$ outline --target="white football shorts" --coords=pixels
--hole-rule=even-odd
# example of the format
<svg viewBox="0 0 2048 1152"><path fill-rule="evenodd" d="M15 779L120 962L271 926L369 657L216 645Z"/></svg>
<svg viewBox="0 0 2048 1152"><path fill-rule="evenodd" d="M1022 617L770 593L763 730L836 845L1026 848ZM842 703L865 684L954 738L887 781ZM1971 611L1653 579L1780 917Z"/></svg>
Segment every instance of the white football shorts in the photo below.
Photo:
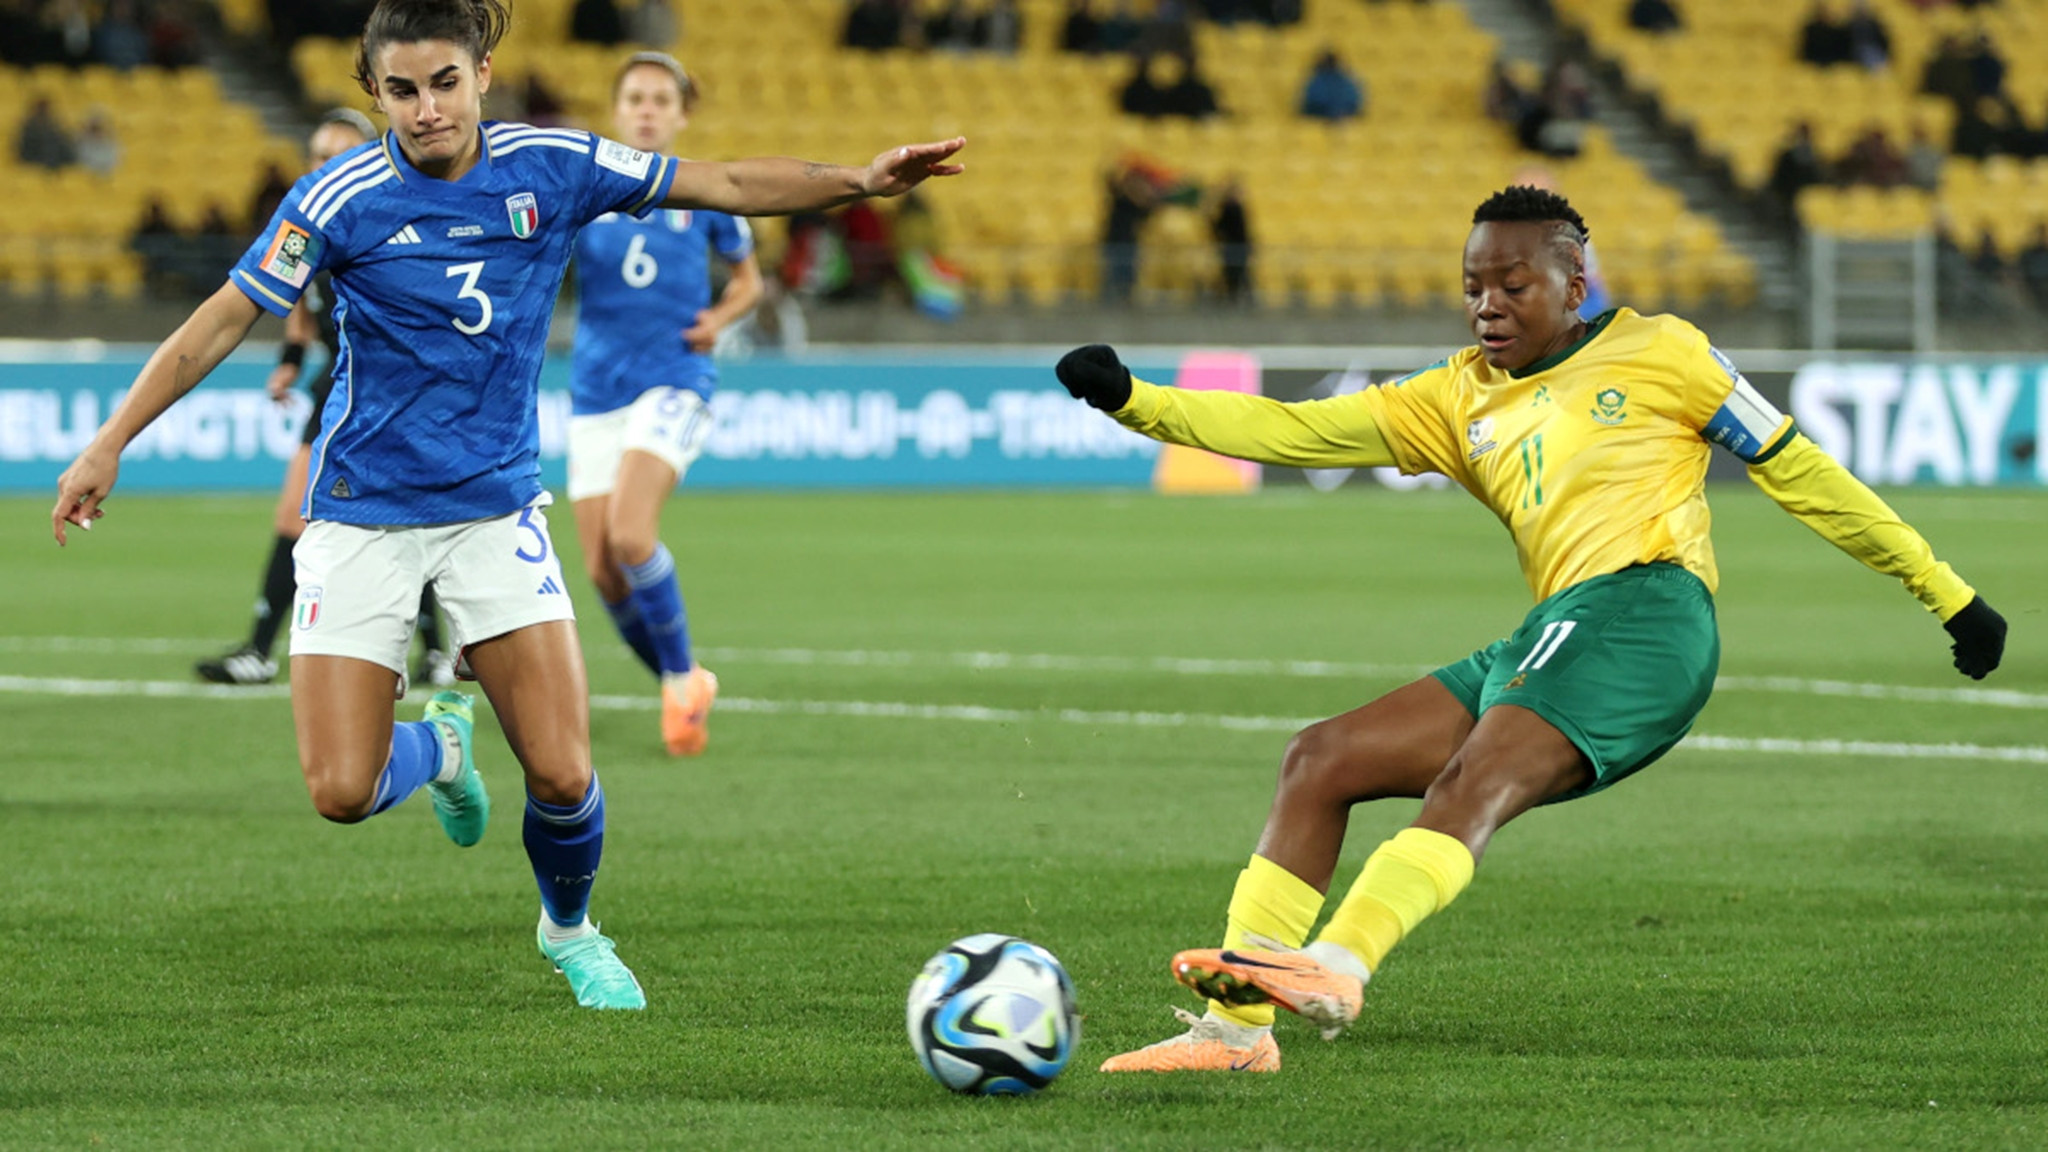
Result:
<svg viewBox="0 0 2048 1152"><path fill-rule="evenodd" d="M630 449L648 452L672 467L679 482L702 451L714 423L710 407L703 397L691 389L665 386L648 389L627 406L604 413L572 416L569 423L568 451L568 496L572 502L608 495L614 488L623 454Z"/></svg>
<svg viewBox="0 0 2048 1152"><path fill-rule="evenodd" d="M291 655L339 655L375 662L400 674L399 693L405 692L406 665L423 587L431 582L448 620L454 650L533 625L575 617L543 509L550 498L544 493L534 505L501 517L442 525L377 527L322 521L311 522L293 549L297 588L290 643Z"/></svg>

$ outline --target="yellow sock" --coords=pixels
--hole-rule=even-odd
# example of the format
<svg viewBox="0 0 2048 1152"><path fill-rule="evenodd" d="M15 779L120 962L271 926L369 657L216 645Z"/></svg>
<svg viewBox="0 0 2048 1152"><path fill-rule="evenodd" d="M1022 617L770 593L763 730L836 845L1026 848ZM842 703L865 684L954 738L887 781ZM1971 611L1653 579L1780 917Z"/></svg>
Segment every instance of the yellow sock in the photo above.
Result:
<svg viewBox="0 0 2048 1152"><path fill-rule="evenodd" d="M1362 872L1318 937L1357 955L1370 971L1377 971L1385 955L1425 918L1447 907L1471 882L1476 865L1470 852L1458 838L1411 826L1380 846L1367 861Z"/></svg>
<svg viewBox="0 0 2048 1152"><path fill-rule="evenodd" d="M1321 910L1325 897L1317 889L1271 861L1254 854L1238 878L1229 907L1224 948L1244 947L1247 932L1278 941L1290 947L1301 947ZM1236 1024L1248 1026L1269 1026L1274 1020L1274 1008L1270 1005L1229 1006L1210 1001L1210 1010Z"/></svg>

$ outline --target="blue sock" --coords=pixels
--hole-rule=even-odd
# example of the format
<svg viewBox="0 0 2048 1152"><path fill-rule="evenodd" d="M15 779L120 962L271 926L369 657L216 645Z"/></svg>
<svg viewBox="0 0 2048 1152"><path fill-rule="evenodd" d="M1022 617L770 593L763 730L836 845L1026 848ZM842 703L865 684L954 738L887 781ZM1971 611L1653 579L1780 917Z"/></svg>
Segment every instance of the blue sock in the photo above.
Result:
<svg viewBox="0 0 2048 1152"><path fill-rule="evenodd" d="M377 814L397 805L434 777L441 767L443 748L438 729L430 722L395 723L390 757L378 780L371 815Z"/></svg>
<svg viewBox="0 0 2048 1152"><path fill-rule="evenodd" d="M630 590L628 596L617 603L605 603L618 632L641 662L651 671L659 674L661 670L659 657L646 625L639 612Z"/></svg>
<svg viewBox="0 0 2048 1152"><path fill-rule="evenodd" d="M546 915L559 926L575 926L585 918L590 892L602 853L605 811L602 789L594 773L585 798L573 807L546 804L528 795L522 836L537 881Z"/></svg>
<svg viewBox="0 0 2048 1152"><path fill-rule="evenodd" d="M666 546L658 543L654 553L643 563L622 568L631 589L629 597L646 629L658 658L658 671L664 675L690 671L692 666L686 617L672 556Z"/></svg>

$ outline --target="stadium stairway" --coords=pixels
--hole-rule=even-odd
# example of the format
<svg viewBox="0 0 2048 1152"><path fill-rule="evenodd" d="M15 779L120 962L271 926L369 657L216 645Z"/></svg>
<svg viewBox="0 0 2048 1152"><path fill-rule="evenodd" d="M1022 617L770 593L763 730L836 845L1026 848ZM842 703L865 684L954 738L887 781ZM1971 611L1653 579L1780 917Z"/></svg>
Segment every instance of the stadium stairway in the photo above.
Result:
<svg viewBox="0 0 2048 1152"><path fill-rule="evenodd" d="M1800 276L1793 247L1784 238L1758 222L1750 210L1725 191L1682 150L1667 139L1656 123L1600 67L1588 66L1598 121L1608 130L1616 151L1635 159L1654 180L1679 192L1688 208L1718 222L1730 245L1746 255L1756 266L1759 303L1774 312L1795 309L1800 298ZM1530 0L1460 0L1474 24L1495 35L1506 58L1540 68L1563 43L1563 31ZM1589 221L1598 242L1599 221Z"/></svg>

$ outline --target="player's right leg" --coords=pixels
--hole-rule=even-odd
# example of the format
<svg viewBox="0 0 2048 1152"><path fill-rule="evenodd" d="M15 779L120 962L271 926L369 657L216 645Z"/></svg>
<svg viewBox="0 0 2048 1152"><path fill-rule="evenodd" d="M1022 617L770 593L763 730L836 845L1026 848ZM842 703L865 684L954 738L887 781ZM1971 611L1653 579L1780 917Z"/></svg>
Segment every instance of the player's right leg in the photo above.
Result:
<svg viewBox="0 0 2048 1152"><path fill-rule="evenodd" d="M449 837L464 847L482 836L489 803L471 757L466 697L442 693L422 722L393 723L393 703L404 691L404 667L424 574L417 529L371 529L325 521L308 529L295 550L300 581L294 609L292 640L292 700L302 770L316 811L330 820L349 824L390 809L424 786L433 785L436 813Z"/></svg>
<svg viewBox="0 0 2048 1152"><path fill-rule="evenodd" d="M1459 699L1434 678L1413 682L1360 708L1307 728L1292 739L1283 757L1278 788L1258 849L1239 876L1228 910L1223 948L1182 953L1175 958L1175 977L1228 993L1247 982L1247 955L1300 948L1315 923L1336 865L1350 806L1364 800L1388 797L1422 797L1473 727L1473 718ZM1184 1035L1109 1059L1103 1071L1277 1070L1277 1047L1270 1062L1256 1056L1270 1041L1274 997L1262 992L1243 1003L1212 999L1203 1021ZM1358 994L1340 980L1315 991Z"/></svg>

